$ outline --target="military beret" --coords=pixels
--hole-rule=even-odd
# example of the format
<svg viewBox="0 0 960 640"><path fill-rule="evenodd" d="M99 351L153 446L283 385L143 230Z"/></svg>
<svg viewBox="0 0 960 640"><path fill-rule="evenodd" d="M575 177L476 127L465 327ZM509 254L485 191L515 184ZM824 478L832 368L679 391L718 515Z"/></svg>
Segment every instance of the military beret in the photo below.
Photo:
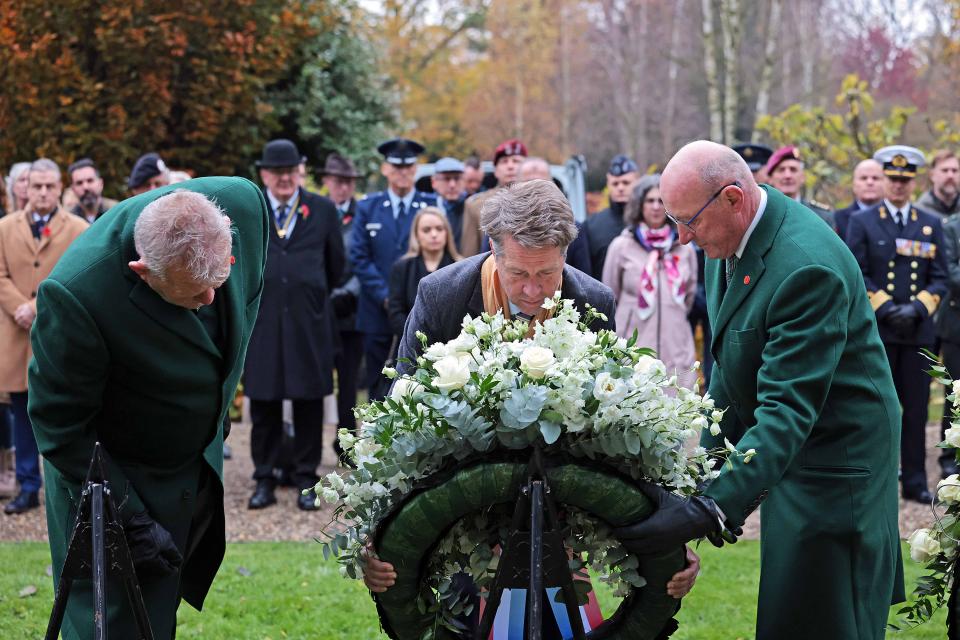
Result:
<svg viewBox="0 0 960 640"><path fill-rule="evenodd" d="M419 155L424 152L425 148L419 143L409 139L403 138L395 138L382 143L377 148L378 152L383 155L386 163L394 165L406 166L415 164Z"/></svg>
<svg viewBox="0 0 960 640"><path fill-rule="evenodd" d="M773 154L773 150L765 145L753 144L739 144L731 148L740 155L746 162L752 172L756 172L765 166Z"/></svg>
<svg viewBox="0 0 960 640"><path fill-rule="evenodd" d="M464 163L452 157L442 157L434 163L434 173L463 173L465 169Z"/></svg>
<svg viewBox="0 0 960 640"><path fill-rule="evenodd" d="M880 149L874 154L873 159L882 164L884 174L891 177L914 178L919 167L923 166L925 162L923 154L916 148L904 145L891 145Z"/></svg>
<svg viewBox="0 0 960 640"><path fill-rule="evenodd" d="M496 148L493 161L495 166L503 157L518 156L528 157L527 147L518 139L513 138L503 142Z"/></svg>
<svg viewBox="0 0 960 640"><path fill-rule="evenodd" d="M127 181L128 188L133 189L142 185L152 178L168 171L165 164L157 153L151 152L141 156L136 162L130 175Z"/></svg>
<svg viewBox="0 0 960 640"><path fill-rule="evenodd" d="M786 160L795 160L800 161L800 156L799 149L795 146L791 145L777 149L770 157L766 165L766 170L768 174L772 173L780 163Z"/></svg>
<svg viewBox="0 0 960 640"><path fill-rule="evenodd" d="M638 166L632 159L627 156L622 154L617 154L611 161L608 173L610 175L618 177L631 172L638 172Z"/></svg>

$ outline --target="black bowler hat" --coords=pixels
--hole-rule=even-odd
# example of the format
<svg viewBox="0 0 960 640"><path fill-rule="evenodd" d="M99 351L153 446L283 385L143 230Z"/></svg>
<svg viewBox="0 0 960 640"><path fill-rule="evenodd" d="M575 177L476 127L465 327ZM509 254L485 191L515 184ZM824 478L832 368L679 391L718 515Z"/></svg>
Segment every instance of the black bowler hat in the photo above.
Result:
<svg viewBox="0 0 960 640"><path fill-rule="evenodd" d="M381 144L376 148L384 157L386 163L404 166L415 164L419 155L424 152L425 148L419 143L409 139L403 138L396 138L387 141Z"/></svg>
<svg viewBox="0 0 960 640"><path fill-rule="evenodd" d="M157 153L152 152L143 155L137 160L127 181L127 185L129 189L133 189L142 185L152 178L165 172L168 170L165 164Z"/></svg>
<svg viewBox="0 0 960 640"><path fill-rule="evenodd" d="M751 172L756 172L765 166L773 154L773 150L767 146L756 144L739 144L731 148L740 155L746 162Z"/></svg>
<svg viewBox="0 0 960 640"><path fill-rule="evenodd" d="M335 152L328 155L320 175L326 175L347 178L357 178L361 177L354 165L350 160Z"/></svg>
<svg viewBox="0 0 960 640"><path fill-rule="evenodd" d="M306 162L306 158L300 154L295 144L291 141L287 139L276 139L268 142L263 148L261 159L255 163L258 168L279 168L294 167Z"/></svg>

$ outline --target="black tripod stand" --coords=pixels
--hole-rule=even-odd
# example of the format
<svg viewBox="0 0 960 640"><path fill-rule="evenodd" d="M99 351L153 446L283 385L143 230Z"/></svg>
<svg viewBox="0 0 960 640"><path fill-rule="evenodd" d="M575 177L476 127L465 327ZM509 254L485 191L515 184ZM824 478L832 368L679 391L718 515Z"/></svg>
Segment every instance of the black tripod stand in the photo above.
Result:
<svg viewBox="0 0 960 640"><path fill-rule="evenodd" d="M154 640L152 630L121 522L111 496L110 483L106 478L103 461L104 453L99 442L95 444L93 456L83 488L75 522L59 581L52 611L45 636L45 640L56 640L60 632L69 596L74 580L92 578L93 586L93 622L95 640L107 640L106 581L108 572L121 578L139 630L139 640Z"/></svg>
<svg viewBox="0 0 960 640"><path fill-rule="evenodd" d="M546 588L560 587L574 640L586 640L567 556L559 526L556 508L544 473L540 449L534 449L528 468L528 482L523 488L513 515L510 535L503 545L499 564L475 639L486 640L489 636L505 588L527 588L526 630L528 640L542 640L543 600ZM523 528L526 520L530 528Z"/></svg>

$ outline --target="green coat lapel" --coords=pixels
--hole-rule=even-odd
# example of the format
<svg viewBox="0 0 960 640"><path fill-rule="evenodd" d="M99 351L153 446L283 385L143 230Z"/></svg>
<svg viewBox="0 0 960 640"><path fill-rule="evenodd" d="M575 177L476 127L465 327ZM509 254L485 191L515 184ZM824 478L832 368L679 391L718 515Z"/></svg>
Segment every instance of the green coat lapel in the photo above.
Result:
<svg viewBox="0 0 960 640"><path fill-rule="evenodd" d="M709 268L713 278L715 295L711 297L714 321L712 344L716 343L732 316L755 288L765 272L764 257L771 247L784 219L785 208L780 195L762 186L767 193L767 202L763 215L750 237L735 271L728 290L721 296L725 274L725 260L710 260Z"/></svg>
<svg viewBox="0 0 960 640"><path fill-rule="evenodd" d="M157 322L172 332L219 358L221 355L209 337L201 322L194 313L187 309L166 302L144 282L140 280L134 285L129 297L132 303Z"/></svg>

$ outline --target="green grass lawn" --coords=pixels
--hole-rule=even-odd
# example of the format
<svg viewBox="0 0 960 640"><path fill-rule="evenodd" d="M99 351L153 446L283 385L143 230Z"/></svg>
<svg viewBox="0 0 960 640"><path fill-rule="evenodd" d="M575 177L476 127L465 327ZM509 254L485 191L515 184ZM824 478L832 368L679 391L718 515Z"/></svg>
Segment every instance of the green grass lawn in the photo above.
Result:
<svg viewBox="0 0 960 640"><path fill-rule="evenodd" d="M202 614L185 605L181 607L177 639L279 640L283 639L370 640L381 638L373 605L362 584L340 578L335 564L324 562L318 543L249 543L228 545L227 554ZM707 546L700 548L704 567L695 590L684 600L676 640L724 640L752 638L759 566L759 542L743 541L720 550ZM11 640L42 638L53 599L52 582L45 572L50 560L47 545L40 543L0 543L0 638ZM945 638L944 615L940 611L933 622L905 632L887 634L891 638ZM909 591L920 569L908 559L905 564ZM611 612L616 603L608 593L599 594L604 612ZM37 587L37 594L20 598L20 591L30 585Z"/></svg>

